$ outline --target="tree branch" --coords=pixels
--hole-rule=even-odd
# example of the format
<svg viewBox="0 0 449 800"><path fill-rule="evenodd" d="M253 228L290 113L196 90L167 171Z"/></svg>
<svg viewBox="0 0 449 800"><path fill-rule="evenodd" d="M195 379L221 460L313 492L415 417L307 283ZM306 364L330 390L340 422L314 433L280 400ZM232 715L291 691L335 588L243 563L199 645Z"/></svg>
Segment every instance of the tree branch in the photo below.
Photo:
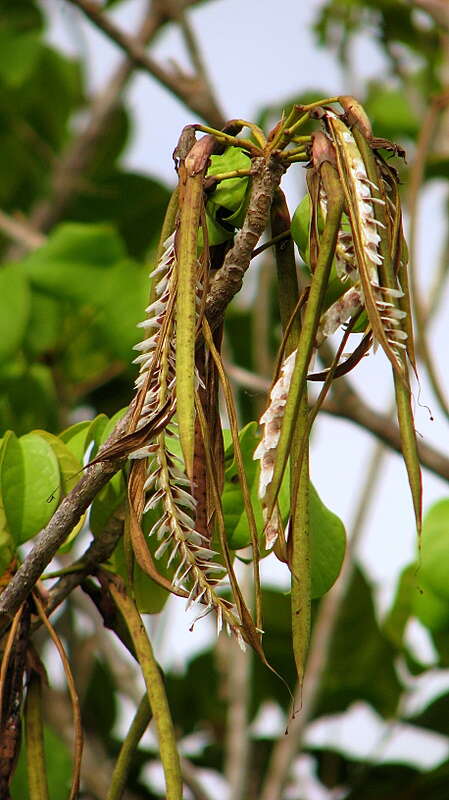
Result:
<svg viewBox="0 0 449 800"><path fill-rule="evenodd" d="M334 384L331 398L326 400L322 407L323 411L338 417L352 421L364 430L374 435L391 449L400 454L402 454L399 427L386 415L380 414L365 403L348 382L340 377ZM449 459L442 453L423 441L418 439L418 452L421 465L439 477L449 481ZM340 386L337 393L336 386Z"/></svg>
<svg viewBox="0 0 449 800"><path fill-rule="evenodd" d="M285 168L274 156L267 158L261 157L253 158L253 179L248 209L243 226L235 238L234 244L225 257L223 265L218 271L210 287L206 303L206 315L212 329L217 328L223 321L225 310L234 296L241 288L244 275L250 264L252 255L258 241L265 229L274 192L279 185Z"/></svg>
<svg viewBox="0 0 449 800"><path fill-rule="evenodd" d="M398 426L388 415L381 414L370 407L344 378L340 377L332 385L332 396L327 398L320 410L328 414L345 419L354 423L373 435L395 452L401 454L400 434ZM449 481L449 459L444 454L418 438L418 451L421 465L439 477ZM268 392L272 384L264 378L235 365L227 365L228 372L232 380L237 384L248 389L253 392L261 393Z"/></svg>
<svg viewBox="0 0 449 800"><path fill-rule="evenodd" d="M29 223L25 223L20 220L10 216L0 210L0 230L3 234L17 243L26 250L32 250L42 246L45 242L45 237Z"/></svg>
<svg viewBox="0 0 449 800"><path fill-rule="evenodd" d="M91 0L66 0L81 11L98 28L125 52L136 67L145 71L151 75L183 103L214 127L221 128L225 123L225 119L209 86L199 75L190 76L178 70L176 74L169 72L159 65L146 51L144 46L134 37L128 36L108 17L103 13L99 5Z"/></svg>

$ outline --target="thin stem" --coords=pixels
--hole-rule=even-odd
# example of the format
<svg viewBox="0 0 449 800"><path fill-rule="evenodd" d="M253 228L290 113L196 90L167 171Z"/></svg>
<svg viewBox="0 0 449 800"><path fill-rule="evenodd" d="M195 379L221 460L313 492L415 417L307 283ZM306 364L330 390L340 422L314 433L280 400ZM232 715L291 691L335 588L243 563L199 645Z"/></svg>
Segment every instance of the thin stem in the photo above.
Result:
<svg viewBox="0 0 449 800"><path fill-rule="evenodd" d="M110 786L106 800L121 800L126 787L127 780L134 756L140 741L152 718L152 713L147 694L144 694L141 700L121 747L111 778Z"/></svg>

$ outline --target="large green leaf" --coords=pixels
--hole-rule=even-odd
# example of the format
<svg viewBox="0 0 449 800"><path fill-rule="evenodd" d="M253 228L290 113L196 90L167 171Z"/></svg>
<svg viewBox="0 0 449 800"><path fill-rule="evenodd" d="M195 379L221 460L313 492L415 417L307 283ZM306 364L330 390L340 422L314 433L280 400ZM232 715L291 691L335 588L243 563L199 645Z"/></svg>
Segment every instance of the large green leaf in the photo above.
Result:
<svg viewBox="0 0 449 800"><path fill-rule="evenodd" d="M3 503L2 495L0 489L0 576L2 576L14 557L16 548L13 538L9 532ZM2 450L5 439L1 439L0 442L0 469L1 471Z"/></svg>
<svg viewBox="0 0 449 800"><path fill-rule="evenodd" d="M423 523L421 542L421 554L419 576L433 593L449 603L449 499L445 499L434 504L425 516Z"/></svg>
<svg viewBox="0 0 449 800"><path fill-rule="evenodd" d="M0 271L0 362L4 361L16 353L22 341L25 332L30 306L30 293L27 279L19 269L12 265L3 267Z"/></svg>
<svg viewBox="0 0 449 800"><path fill-rule="evenodd" d="M76 223L66 223L57 227L46 244L34 252L23 262L25 270L33 284L42 290L52 293L57 296L95 305L102 305L101 293L108 279L108 270L124 258L126 254L121 240L110 226L99 224L92 225Z"/></svg>
<svg viewBox="0 0 449 800"><path fill-rule="evenodd" d="M58 425L58 404L51 370L43 364L34 364L30 367L24 369L16 363L13 369L0 373L0 433L13 428L18 435L38 427L56 431Z"/></svg>
<svg viewBox="0 0 449 800"><path fill-rule="evenodd" d="M394 714L396 710L401 688L394 666L397 650L381 631L376 618L370 585L360 570L356 570L348 593L343 604L337 627L332 640L326 669L321 682L320 695L316 711L317 715L346 710L351 703L357 700L367 700L381 715L388 716Z"/></svg>
<svg viewBox="0 0 449 800"><path fill-rule="evenodd" d="M393 140L403 137L415 137L419 129L419 121L405 92L400 89L387 88L384 84L372 83L369 89L368 95L364 102L364 106L373 124L375 135Z"/></svg>
<svg viewBox="0 0 449 800"><path fill-rule="evenodd" d="M312 598L318 598L328 591L335 582L340 572L345 553L346 543L346 535L344 526L340 518L325 506L313 485L311 483L309 496L310 537L311 559L311 592Z"/></svg>
<svg viewBox="0 0 449 800"><path fill-rule="evenodd" d="M30 433L18 439L12 431L5 434L0 471L1 492L8 529L15 542L19 544L26 541L37 533L47 524L57 507L61 492L61 477L57 459L49 443L36 433Z"/></svg>
<svg viewBox="0 0 449 800"><path fill-rule="evenodd" d="M82 465L70 449L60 438L44 430L36 430L32 432L39 436L49 444L57 458L61 475L61 490L63 496L70 492L80 478Z"/></svg>
<svg viewBox="0 0 449 800"><path fill-rule="evenodd" d="M102 435L106 426L109 422L105 414L100 414L93 420L87 420L76 423L63 431L60 435L60 439L64 442L80 464L84 464L85 455L89 445L93 442L97 451Z"/></svg>
<svg viewBox="0 0 449 800"><path fill-rule="evenodd" d="M18 87L28 79L34 68L36 63L42 52L42 47L39 35L33 32L29 32L13 35L9 32L0 30L0 82L4 82L8 87Z"/></svg>
<svg viewBox="0 0 449 800"><path fill-rule="evenodd" d="M105 166L96 165L92 178L95 182L95 192L90 191L89 187L75 196L68 210L69 218L80 222L99 223L107 220L111 222L125 241L129 254L135 258L142 259L146 256L149 246L157 243L170 193L168 189L161 183L144 175L119 171L110 165L116 154L111 152Z"/></svg>
<svg viewBox="0 0 449 800"><path fill-rule="evenodd" d="M56 298L35 288L31 293L30 311L24 338L24 348L30 359L43 354L54 353L57 349L59 342L64 342L65 334L64 324L67 311L67 304L62 303Z"/></svg>

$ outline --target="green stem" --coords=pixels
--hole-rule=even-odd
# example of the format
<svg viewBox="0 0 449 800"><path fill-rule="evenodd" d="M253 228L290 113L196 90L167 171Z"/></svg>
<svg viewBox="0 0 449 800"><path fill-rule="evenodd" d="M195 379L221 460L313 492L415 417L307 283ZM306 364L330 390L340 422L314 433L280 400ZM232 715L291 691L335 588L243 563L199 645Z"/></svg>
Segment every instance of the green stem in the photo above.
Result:
<svg viewBox="0 0 449 800"><path fill-rule="evenodd" d="M27 775L28 779L29 800L49 800L47 774L45 761L43 727L42 712L42 689L40 676L33 672L29 682L25 710L26 746Z"/></svg>
<svg viewBox="0 0 449 800"><path fill-rule="evenodd" d="M320 247L316 267L314 271L298 344L297 353L277 450L272 481L267 490L267 520L271 518L287 462L301 402L304 392L309 364L315 342L316 333L319 322L320 312L329 277L344 205L344 198L337 174L329 163L323 163L322 168L323 177L330 187L328 209L325 226L320 242Z"/></svg>
<svg viewBox="0 0 449 800"><path fill-rule="evenodd" d="M129 772L139 743L152 718L152 714L147 695L146 693L140 702L130 727L124 740L112 774L110 786L106 800L121 800L126 787Z"/></svg>
<svg viewBox="0 0 449 800"><path fill-rule="evenodd" d="M292 643L299 684L302 687L309 644L311 624L311 576L309 510L309 468L308 439L306 450L301 457L299 453L304 432L308 430L308 411L307 396L304 394L300 407L297 426L292 443L291 463L293 468L300 469L299 480L292 483L292 497L291 528L289 539L291 546L291 557L290 562L291 582Z"/></svg>
<svg viewBox="0 0 449 800"><path fill-rule="evenodd" d="M179 756L177 749L175 731L160 669L155 659L149 638L144 627L140 616L135 605L126 593L122 582L116 578L108 584L112 597L126 623L134 645L147 690L148 698L153 715L159 740L160 756L165 776L166 792L166 800L182 800L182 781Z"/></svg>
<svg viewBox="0 0 449 800"><path fill-rule="evenodd" d="M213 135L218 142L221 142L230 146L234 146L246 150L251 154L255 156L261 156L262 154L261 149L254 144L251 140L239 137L220 131L208 126L196 124L191 127L198 131Z"/></svg>

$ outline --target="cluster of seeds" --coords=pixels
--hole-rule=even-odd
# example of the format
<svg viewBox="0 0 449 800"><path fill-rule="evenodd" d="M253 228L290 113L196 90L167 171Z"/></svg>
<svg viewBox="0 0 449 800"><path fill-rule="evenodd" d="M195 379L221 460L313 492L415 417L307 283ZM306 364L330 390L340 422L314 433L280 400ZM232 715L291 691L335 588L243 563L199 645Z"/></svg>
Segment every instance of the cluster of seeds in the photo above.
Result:
<svg viewBox="0 0 449 800"><path fill-rule="evenodd" d="M149 537L156 536L160 543L155 553L157 559L169 552L167 566L177 562L177 568L172 580L173 585L184 589L188 593L187 608L193 603L201 603L204 607L201 617L213 610L216 612L218 633L224 624L229 632L234 634L243 648L244 643L232 604L217 594L214 587L226 575L225 567L216 561L217 553L210 548L208 538L195 529L196 501L191 490L191 483L185 472L183 463L177 452L178 435L176 421L172 420L155 440L131 454L130 459L147 458L147 477L143 488L147 498L143 514L161 504L161 513L149 532ZM174 234L165 241L163 256L150 277L158 279L155 288L156 299L146 308L147 317L140 325L149 335L134 348L140 352L134 362L140 364L140 371L136 383L137 392L145 392L138 428L168 401L175 405L175 325L173 312L176 289L176 263L175 238Z"/></svg>

